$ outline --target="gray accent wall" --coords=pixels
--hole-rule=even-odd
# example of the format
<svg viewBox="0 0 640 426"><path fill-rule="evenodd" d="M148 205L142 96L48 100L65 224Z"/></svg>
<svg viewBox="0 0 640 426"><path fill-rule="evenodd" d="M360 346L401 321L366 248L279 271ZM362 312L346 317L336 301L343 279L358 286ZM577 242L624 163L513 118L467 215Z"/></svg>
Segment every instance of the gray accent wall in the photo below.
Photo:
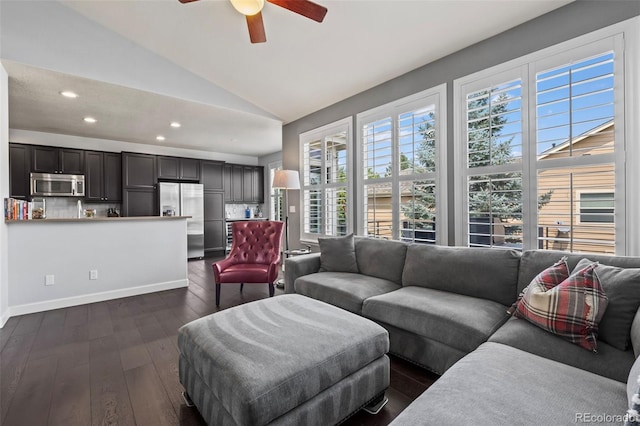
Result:
<svg viewBox="0 0 640 426"><path fill-rule="evenodd" d="M431 63L288 124L283 127L283 165L285 169L299 169L299 134L347 117L353 117L353 140L356 144L355 118L357 114L441 84L447 83L447 180L449 191L454 190L453 119L453 80L508 61L628 19L640 15L640 0L625 1L613 0L604 1L578 0L563 7ZM289 203L296 206L296 214L290 214L290 239L294 248L300 237L300 196L292 195ZM454 237L454 197L449 197L448 240L453 245ZM355 204L350 209L354 225L359 211ZM355 188L354 201L361 194L361 188ZM354 171L358 160L354 158L352 165Z"/></svg>

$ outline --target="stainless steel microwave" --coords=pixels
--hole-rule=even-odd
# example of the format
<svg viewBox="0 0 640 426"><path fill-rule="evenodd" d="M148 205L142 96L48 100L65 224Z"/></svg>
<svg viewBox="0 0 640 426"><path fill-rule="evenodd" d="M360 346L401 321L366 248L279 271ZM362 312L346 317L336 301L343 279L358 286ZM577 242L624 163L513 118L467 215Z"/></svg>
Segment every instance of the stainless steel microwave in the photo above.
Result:
<svg viewBox="0 0 640 426"><path fill-rule="evenodd" d="M32 196L76 196L83 197L85 194L85 175L58 174L36 173L30 173L30 191Z"/></svg>

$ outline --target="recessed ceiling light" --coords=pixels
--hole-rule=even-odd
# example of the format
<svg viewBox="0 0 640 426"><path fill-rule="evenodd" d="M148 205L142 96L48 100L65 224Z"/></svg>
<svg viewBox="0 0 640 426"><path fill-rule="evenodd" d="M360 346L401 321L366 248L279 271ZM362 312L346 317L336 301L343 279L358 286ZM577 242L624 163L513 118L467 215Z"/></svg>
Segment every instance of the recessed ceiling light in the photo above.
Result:
<svg viewBox="0 0 640 426"><path fill-rule="evenodd" d="M60 92L61 95L68 98L77 98L78 96L77 94L71 91L64 91Z"/></svg>
<svg viewBox="0 0 640 426"><path fill-rule="evenodd" d="M180 128L181 126L182 125L178 122L171 122L170 125L171 127L176 128Z"/></svg>
<svg viewBox="0 0 640 426"><path fill-rule="evenodd" d="M158 135L156 138L156 140L160 141L164 141L165 139L165 137L161 135Z"/></svg>
<svg viewBox="0 0 640 426"><path fill-rule="evenodd" d="M88 123L95 123L98 121L95 118L91 117L84 117L84 121Z"/></svg>

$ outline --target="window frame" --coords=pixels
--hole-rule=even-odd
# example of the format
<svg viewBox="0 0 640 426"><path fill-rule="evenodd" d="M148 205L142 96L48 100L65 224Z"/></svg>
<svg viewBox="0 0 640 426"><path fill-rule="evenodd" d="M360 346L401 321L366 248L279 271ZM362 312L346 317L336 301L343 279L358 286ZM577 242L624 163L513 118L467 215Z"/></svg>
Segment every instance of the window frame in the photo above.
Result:
<svg viewBox="0 0 640 426"><path fill-rule="evenodd" d="M353 170L352 161L353 139L353 117L347 117L300 134L299 139L300 188L299 195L300 217L300 241L307 243L317 243L318 238L336 235L326 234L326 214L323 214L320 224L321 233L309 233L305 232L305 219L306 213L305 209L304 196L305 190L316 189L320 189L323 195L323 199L326 199L326 189L341 187L346 187L347 195L346 204L349 206L353 205ZM323 181L319 184L315 185L305 185L304 168L304 144L310 142L317 140L324 141L325 137L334 135L341 132L345 132L346 136L346 181L344 185L339 183L327 183L325 174L326 168L326 146L322 147L321 161L322 177ZM353 232L352 213L349 209L346 215L347 228L346 234ZM323 210L327 207L323 205Z"/></svg>
<svg viewBox="0 0 640 426"><path fill-rule="evenodd" d="M615 193L610 192L606 192L599 190L576 190L577 201L576 199L577 206L576 210L578 219L577 224L584 224L588 225L595 224L615 224L615 217L613 222L591 221L582 221L583 209L583 205L582 194L614 194L614 205L611 209L615 215Z"/></svg>
<svg viewBox="0 0 640 426"><path fill-rule="evenodd" d="M579 158L537 161L536 143L530 142L536 140L536 102L535 89L536 73L553 67L560 57L588 58L590 51L596 51L604 45L614 46L599 52L610 50L615 51L614 92L616 107L615 116L615 154L602 154L603 161L607 155L615 165L616 191L615 222L615 254L620 255L640 255L640 225L631 219L640 215L640 199L637 195L640 185L640 172L637 167L625 167L627 163L637 164L640 159L640 144L632 143L640 135L637 110L640 105L640 78L638 74L640 70L640 17L636 17L481 71L454 80L454 145L455 225L454 236L456 245L468 246L468 211L466 149L466 96L474 85L486 86L488 81L497 84L503 80L491 78L505 73L514 72L522 77L523 97L522 135L523 145L527 141L529 147L523 147L523 161L519 170L522 174L523 208L523 250L537 248L537 197L528 196L537 193L537 174L539 170L553 169L565 164L571 167L592 164ZM528 110L525 116L524 107Z"/></svg>
<svg viewBox="0 0 640 426"><path fill-rule="evenodd" d="M400 182L407 181L434 180L436 184L436 217L444 218L438 222L435 245L448 245L448 224L447 157L447 84L443 84L357 114L356 119L356 133L355 154L357 159L355 184L359 190L358 195L358 214L356 220L356 228L361 235L365 235L367 225L365 221L365 199L367 195L364 190L366 183L364 176L362 133L364 124L390 117L392 129L392 162L394 166L392 176L376 179L376 183L390 183L392 190L392 240L400 240L400 231L398 226L400 215ZM436 172L419 173L402 176L398 173L397 167L399 163L400 150L399 149L398 118L401 114L424 107L431 103L435 103L436 107Z"/></svg>
<svg viewBox="0 0 640 426"><path fill-rule="evenodd" d="M283 164L281 160L280 160L269 163L267 166L269 179L269 213L268 217L272 220L279 221L284 221L286 216L286 212L284 212L285 206L282 212L281 211L282 217L280 218L276 217L276 199L284 198L284 190L279 188L277 189L273 188L273 176L276 170L283 170Z"/></svg>

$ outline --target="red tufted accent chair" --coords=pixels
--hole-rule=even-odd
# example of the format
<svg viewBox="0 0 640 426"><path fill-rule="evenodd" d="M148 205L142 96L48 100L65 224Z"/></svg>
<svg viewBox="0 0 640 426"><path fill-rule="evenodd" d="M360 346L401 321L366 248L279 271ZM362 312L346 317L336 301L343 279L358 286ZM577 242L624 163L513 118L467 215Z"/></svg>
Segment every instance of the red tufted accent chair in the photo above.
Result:
<svg viewBox="0 0 640 426"><path fill-rule="evenodd" d="M277 278L279 265L281 261L280 250L280 245L283 228L283 222L277 221L242 221L232 223L232 248L227 258L221 261L212 264L215 279L216 293L216 306L219 306L220 298L220 285L224 283L241 283L240 291L245 283L268 283L270 297L274 296L274 282Z"/></svg>

